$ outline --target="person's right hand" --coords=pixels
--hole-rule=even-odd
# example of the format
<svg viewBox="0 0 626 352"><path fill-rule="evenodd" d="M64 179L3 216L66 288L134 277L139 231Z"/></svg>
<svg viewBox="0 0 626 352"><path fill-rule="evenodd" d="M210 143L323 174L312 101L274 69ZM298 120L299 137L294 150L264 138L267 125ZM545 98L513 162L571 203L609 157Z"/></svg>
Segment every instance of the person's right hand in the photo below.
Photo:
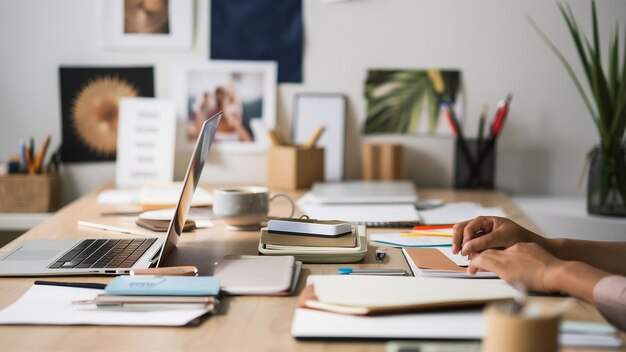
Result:
<svg viewBox="0 0 626 352"><path fill-rule="evenodd" d="M481 216L476 218L455 224L453 230L452 252L456 254L460 253L465 256L480 252L487 249L496 248L507 248L521 242L533 242L538 243L541 241L541 237L510 220L505 218L488 216L489 217Z"/></svg>

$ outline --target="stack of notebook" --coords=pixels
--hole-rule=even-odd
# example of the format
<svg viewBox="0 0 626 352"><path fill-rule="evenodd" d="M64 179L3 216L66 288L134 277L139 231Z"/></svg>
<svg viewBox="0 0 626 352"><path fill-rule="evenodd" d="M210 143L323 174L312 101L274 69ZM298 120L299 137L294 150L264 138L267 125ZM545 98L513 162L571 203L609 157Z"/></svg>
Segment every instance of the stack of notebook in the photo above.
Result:
<svg viewBox="0 0 626 352"><path fill-rule="evenodd" d="M349 232L336 236L323 236L307 233L294 233L274 232L270 231L266 228L261 229L261 236L258 248L259 252L265 255L292 255L298 260L307 263L347 263L359 261L363 258L367 251L366 231L364 226L353 226Z"/></svg>

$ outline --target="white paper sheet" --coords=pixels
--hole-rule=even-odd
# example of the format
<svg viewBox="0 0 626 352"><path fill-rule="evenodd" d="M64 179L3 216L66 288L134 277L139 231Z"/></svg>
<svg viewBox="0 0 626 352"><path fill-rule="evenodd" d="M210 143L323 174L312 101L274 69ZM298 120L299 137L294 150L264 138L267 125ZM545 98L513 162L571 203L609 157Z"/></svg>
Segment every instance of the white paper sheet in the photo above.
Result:
<svg viewBox="0 0 626 352"><path fill-rule="evenodd" d="M478 216L494 216L507 217L507 214L500 208L494 208L482 207L480 204L468 202L461 202L457 203L448 203L442 206L433 209L420 211L420 215L424 223L429 225L444 224L452 224L477 217Z"/></svg>
<svg viewBox="0 0 626 352"><path fill-rule="evenodd" d="M485 333L485 322L484 317L480 310L446 311L441 312L409 314L374 316L355 316L325 312L302 308L298 308L294 315L291 333L295 338L340 338L373 339L456 339L477 340L482 339ZM621 339L614 334L599 334L589 330L585 333L578 331L571 331L563 326L568 322L563 322L559 342L562 347L618 347L622 345Z"/></svg>
<svg viewBox="0 0 626 352"><path fill-rule="evenodd" d="M104 290L66 287L39 285L34 285L21 297L17 301L0 312L0 324L68 325L126 325L149 326L182 326L206 313L207 309L129 312L123 311L79 310L72 307L72 302L76 300L91 300L99 294L104 294Z"/></svg>
<svg viewBox="0 0 626 352"><path fill-rule="evenodd" d="M139 188L121 189L113 189L102 191L97 198L97 202L101 204L124 205L170 205L175 206L179 200L182 189L182 182L155 183L147 184ZM197 187L192 199L192 206L200 206L212 204L212 194L201 187Z"/></svg>

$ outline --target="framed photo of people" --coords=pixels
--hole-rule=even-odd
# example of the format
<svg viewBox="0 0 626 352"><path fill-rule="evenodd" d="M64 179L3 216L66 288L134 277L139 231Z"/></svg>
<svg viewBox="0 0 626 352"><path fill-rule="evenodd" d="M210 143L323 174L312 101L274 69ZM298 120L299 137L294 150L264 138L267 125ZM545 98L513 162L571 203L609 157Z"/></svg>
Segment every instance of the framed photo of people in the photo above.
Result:
<svg viewBox="0 0 626 352"><path fill-rule="evenodd" d="M264 151L269 144L268 130L273 129L276 121L276 98L277 64L272 61L205 61L173 64L174 94L179 118L183 120L185 137L180 139L185 140L185 145L192 146L196 139L203 121L221 110L223 115L216 134L215 149L233 151Z"/></svg>

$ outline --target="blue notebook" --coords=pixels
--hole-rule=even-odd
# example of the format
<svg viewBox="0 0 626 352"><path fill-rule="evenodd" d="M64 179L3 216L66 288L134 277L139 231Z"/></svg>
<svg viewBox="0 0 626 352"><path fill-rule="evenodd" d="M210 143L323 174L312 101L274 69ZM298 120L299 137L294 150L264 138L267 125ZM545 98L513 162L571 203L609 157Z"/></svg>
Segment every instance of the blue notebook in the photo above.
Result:
<svg viewBox="0 0 626 352"><path fill-rule="evenodd" d="M218 295L220 288L220 279L216 277L202 276L196 277L174 276L152 276L148 277L136 276L119 276L106 286L105 290L106 294L115 295L163 295L186 296L209 296Z"/></svg>

